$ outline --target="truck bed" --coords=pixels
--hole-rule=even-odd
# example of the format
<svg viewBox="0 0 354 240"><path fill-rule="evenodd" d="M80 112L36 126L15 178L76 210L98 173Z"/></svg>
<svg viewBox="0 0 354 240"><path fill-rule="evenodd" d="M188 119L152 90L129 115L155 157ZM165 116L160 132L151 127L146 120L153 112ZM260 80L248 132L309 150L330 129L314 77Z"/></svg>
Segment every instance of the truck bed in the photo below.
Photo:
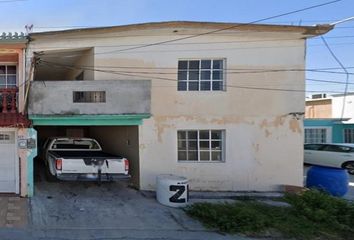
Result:
<svg viewBox="0 0 354 240"><path fill-rule="evenodd" d="M102 151L88 151L83 150L79 151L49 151L49 153L59 158L81 159L86 158L97 158L116 159L122 159L122 157L117 155L113 155Z"/></svg>

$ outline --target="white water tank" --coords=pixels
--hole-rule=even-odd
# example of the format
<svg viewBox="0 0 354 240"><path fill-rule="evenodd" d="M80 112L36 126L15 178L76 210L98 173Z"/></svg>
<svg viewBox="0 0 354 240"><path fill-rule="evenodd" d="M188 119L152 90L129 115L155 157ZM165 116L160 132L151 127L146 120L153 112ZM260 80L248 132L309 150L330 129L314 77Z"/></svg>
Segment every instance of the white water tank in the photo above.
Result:
<svg viewBox="0 0 354 240"><path fill-rule="evenodd" d="M157 201L164 205L172 207L183 207L187 205L189 196L189 191L188 182L187 178L178 176L167 174L157 176L156 183L156 193Z"/></svg>

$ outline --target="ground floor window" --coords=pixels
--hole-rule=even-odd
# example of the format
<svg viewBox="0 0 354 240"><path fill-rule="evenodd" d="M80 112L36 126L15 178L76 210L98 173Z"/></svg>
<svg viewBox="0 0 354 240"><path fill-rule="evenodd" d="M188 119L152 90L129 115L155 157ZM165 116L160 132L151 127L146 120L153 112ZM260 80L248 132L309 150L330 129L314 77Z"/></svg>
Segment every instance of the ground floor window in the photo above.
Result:
<svg viewBox="0 0 354 240"><path fill-rule="evenodd" d="M344 143L354 143L354 129L344 129Z"/></svg>
<svg viewBox="0 0 354 240"><path fill-rule="evenodd" d="M328 142L330 135L328 128L305 128L305 143L324 143Z"/></svg>
<svg viewBox="0 0 354 240"><path fill-rule="evenodd" d="M201 162L224 161L223 153L224 149L224 130L181 130L177 132L178 148L178 161L197 161Z"/></svg>

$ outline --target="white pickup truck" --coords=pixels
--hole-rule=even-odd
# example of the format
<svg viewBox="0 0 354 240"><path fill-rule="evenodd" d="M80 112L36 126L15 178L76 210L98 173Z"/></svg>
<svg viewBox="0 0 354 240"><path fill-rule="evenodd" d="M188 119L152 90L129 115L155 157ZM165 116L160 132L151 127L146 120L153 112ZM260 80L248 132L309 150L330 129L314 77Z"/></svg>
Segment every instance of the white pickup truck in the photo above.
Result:
<svg viewBox="0 0 354 240"><path fill-rule="evenodd" d="M121 179L127 179L130 177L129 173L129 161L125 158L113 155L103 152L101 147L97 141L91 138L73 138L66 137L62 138L48 138L43 147L43 158L45 162L47 179L51 181L55 180L84 181L90 180L95 181L111 181Z"/></svg>

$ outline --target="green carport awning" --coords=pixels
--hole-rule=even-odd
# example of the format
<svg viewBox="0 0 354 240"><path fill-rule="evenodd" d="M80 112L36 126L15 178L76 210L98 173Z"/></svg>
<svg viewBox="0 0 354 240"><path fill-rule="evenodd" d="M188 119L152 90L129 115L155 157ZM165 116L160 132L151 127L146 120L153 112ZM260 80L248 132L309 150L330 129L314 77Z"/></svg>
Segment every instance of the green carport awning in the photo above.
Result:
<svg viewBox="0 0 354 240"><path fill-rule="evenodd" d="M142 125L143 119L147 119L152 115L148 114L128 114L126 115L29 115L29 119L32 121L34 126L121 126L138 125Z"/></svg>

